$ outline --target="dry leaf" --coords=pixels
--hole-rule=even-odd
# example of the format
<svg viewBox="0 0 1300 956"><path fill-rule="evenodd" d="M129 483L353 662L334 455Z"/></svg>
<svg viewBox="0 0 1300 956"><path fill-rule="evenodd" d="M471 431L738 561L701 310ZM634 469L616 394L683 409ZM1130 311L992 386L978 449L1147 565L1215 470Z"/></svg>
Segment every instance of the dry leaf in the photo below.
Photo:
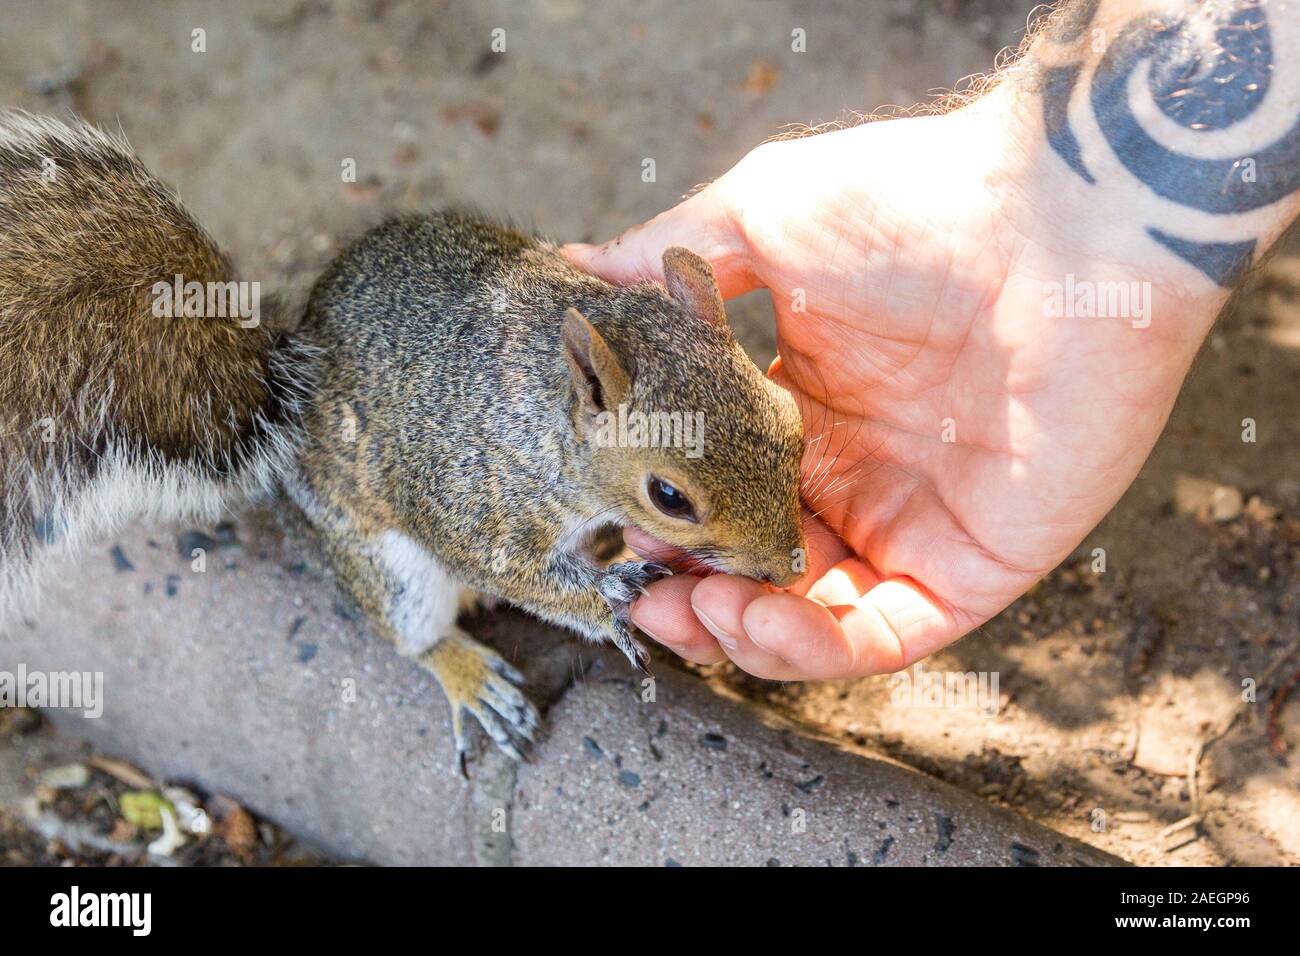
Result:
<svg viewBox="0 0 1300 956"><path fill-rule="evenodd" d="M756 61L750 65L743 87L745 92L756 95L761 95L765 94L775 87L779 81L780 75L780 68L768 61Z"/></svg>

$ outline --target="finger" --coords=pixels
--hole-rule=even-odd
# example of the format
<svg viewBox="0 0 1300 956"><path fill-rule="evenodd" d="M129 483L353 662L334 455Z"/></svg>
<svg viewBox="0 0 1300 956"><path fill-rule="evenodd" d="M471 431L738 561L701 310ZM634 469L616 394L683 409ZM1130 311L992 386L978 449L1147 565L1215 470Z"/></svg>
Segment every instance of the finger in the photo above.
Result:
<svg viewBox="0 0 1300 956"><path fill-rule="evenodd" d="M746 609L741 624L751 644L778 661L799 679L832 679L849 676L855 661L842 628L830 609L800 596L788 594L766 594L754 600Z"/></svg>
<svg viewBox="0 0 1300 956"><path fill-rule="evenodd" d="M850 550L838 535L817 518L805 510L802 520L806 546L806 570L802 577L788 589L792 593L803 595L816 586L822 578L850 555ZM680 573L701 573L706 569L683 551L633 526L623 528L624 543L643 559L670 565ZM849 603L847 600L834 603Z"/></svg>
<svg viewBox="0 0 1300 956"><path fill-rule="evenodd" d="M843 540L823 522L805 509L802 518L802 525L805 538L807 566L804 575L787 591L804 596L828 572L852 553Z"/></svg>
<svg viewBox="0 0 1300 956"><path fill-rule="evenodd" d="M646 560L668 565L677 574L692 574L698 576L708 576L715 573L719 573L717 569L694 557L681 549L666 543L633 526L628 526L623 531L624 541L637 555Z"/></svg>
<svg viewBox="0 0 1300 956"><path fill-rule="evenodd" d="M615 239L600 245L570 244L562 247L561 252L580 268L616 284L628 284L643 281L664 282L662 255L671 246L684 246L710 262L723 297L730 298L755 288L757 284L751 270L747 246L719 190L709 187L647 222L631 228Z"/></svg>
<svg viewBox="0 0 1300 956"><path fill-rule="evenodd" d="M836 567L837 577L817 589L823 598L837 602L830 607L788 594L771 594L755 599L745 611L743 626L752 643L810 679L837 679L898 671L956 640L964 630L951 613L917 583L905 578L879 580L875 572L854 558Z"/></svg>
<svg viewBox="0 0 1300 956"><path fill-rule="evenodd" d="M839 620L851 645L855 646L857 659L866 664L865 673L885 673L902 669L948 645L963 635L969 628L961 625L951 611L920 584L910 578L898 577L884 580L871 586Z"/></svg>
<svg viewBox="0 0 1300 956"><path fill-rule="evenodd" d="M881 575L860 559L848 556L823 571L815 581L811 582L805 594L809 599L826 606L848 606L854 604L882 580Z"/></svg>
<svg viewBox="0 0 1300 956"><path fill-rule="evenodd" d="M671 565L685 555L681 550L658 539L636 527L630 525L623 528L624 543L643 559Z"/></svg>
<svg viewBox="0 0 1300 956"><path fill-rule="evenodd" d="M631 615L633 623L649 637L684 658L699 664L715 664L727 659L716 641L696 617L691 606L691 593L701 580L688 575L677 575L650 585L647 595L639 599L632 606Z"/></svg>
<svg viewBox="0 0 1300 956"><path fill-rule="evenodd" d="M743 670L758 677L776 680L797 680L803 676L796 668L753 643L747 634L743 621L748 608L756 601L771 595L763 586L747 578L727 575L721 575L701 580L692 591L691 602L695 615L729 658ZM807 603L803 598L790 598Z"/></svg>

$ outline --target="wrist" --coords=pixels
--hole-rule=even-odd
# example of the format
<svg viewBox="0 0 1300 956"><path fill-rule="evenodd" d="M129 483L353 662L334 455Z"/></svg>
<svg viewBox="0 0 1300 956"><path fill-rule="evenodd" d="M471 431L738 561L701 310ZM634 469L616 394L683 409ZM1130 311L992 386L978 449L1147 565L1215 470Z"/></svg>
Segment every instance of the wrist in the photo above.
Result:
<svg viewBox="0 0 1300 956"><path fill-rule="evenodd" d="M1230 290L1171 249L1204 231L1176 206L1160 198L1123 170L1103 143L1085 151L1089 164L1098 171L1089 182L1079 174L1049 137L1041 83L1033 81L1028 67L1013 70L990 91L959 112L969 125L965 136L997 139L1002 143L984 177L987 189L1016 247L1012 257L1017 275L1008 279L1043 283L1045 300L1060 299L1064 316L1127 318L1135 329L1152 329L1156 341L1179 341L1193 353L1209 332ZM1053 315L1057 302L1049 300L1046 309Z"/></svg>

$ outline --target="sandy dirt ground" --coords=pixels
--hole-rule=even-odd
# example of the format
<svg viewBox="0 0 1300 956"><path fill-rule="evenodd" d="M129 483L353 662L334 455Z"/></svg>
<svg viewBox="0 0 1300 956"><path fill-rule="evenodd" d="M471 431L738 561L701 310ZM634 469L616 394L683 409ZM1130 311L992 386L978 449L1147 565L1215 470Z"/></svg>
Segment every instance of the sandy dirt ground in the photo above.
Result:
<svg viewBox="0 0 1300 956"><path fill-rule="evenodd" d="M43 112L71 111L126 131L145 159L266 287L304 288L342 242L391 211L469 204L566 240L603 238L674 203L785 125L843 119L846 110L910 104L990 67L999 48L1018 42L1031 3L982 0L796 3L777 0L653 3L300 1L284 3L12 3L0 36L0 102ZM901 699L889 677L833 684L771 685L719 667L707 675L721 689L754 697L860 747L879 750L1140 864L1300 863L1300 692L1287 703L1284 689L1296 681L1300 546L1300 243L1293 237L1228 309L1196 365L1165 434L1134 488L1069 561L998 619L923 665L926 671L998 674L994 713ZM760 365L771 357L770 304L761 292L732 305L732 321ZM39 859L50 847L0 826L0 844ZM808 53L790 52L790 32L807 29ZM17 730L0 738L13 760L23 745ZM1165 828L1194 814L1201 824L1162 836ZM488 50L495 29L505 30L506 55ZM356 161L358 182L342 183L341 163ZM1245 418L1257 422L1257 442L1240 440ZM640 177L646 157L656 159L657 181ZM206 53L192 51L193 30L205 30Z"/></svg>

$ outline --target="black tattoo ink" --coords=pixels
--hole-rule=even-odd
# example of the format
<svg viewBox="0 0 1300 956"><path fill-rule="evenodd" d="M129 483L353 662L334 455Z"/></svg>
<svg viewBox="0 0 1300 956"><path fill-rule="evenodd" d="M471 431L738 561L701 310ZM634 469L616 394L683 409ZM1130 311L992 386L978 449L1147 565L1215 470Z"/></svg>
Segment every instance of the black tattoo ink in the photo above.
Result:
<svg viewBox="0 0 1300 956"><path fill-rule="evenodd" d="M1078 63L1070 66L1049 69L1046 74L1043 93L1044 97L1044 117L1047 138L1052 149L1065 160L1076 173L1089 184L1095 184L1096 180L1083 162L1079 143L1069 122L1068 105L1082 68Z"/></svg>
<svg viewBox="0 0 1300 956"><path fill-rule="evenodd" d="M1272 50L1262 9L1252 6L1241 7L1215 32L1217 61L1207 70L1198 42L1189 33L1186 20L1164 29L1156 18L1128 25L1103 56L1092 82L1091 101L1100 126L1117 157L1137 178L1165 199L1207 212L1229 215L1271 204L1300 187L1300 118L1275 142L1244 153L1254 160L1259 179L1248 183L1238 170L1243 153L1220 159L1202 159L1183 155L1163 147L1143 129L1128 104L1127 88L1132 74L1143 60L1150 60L1149 87L1160 112L1189 130L1222 131L1254 110L1268 89Z"/></svg>
<svg viewBox="0 0 1300 956"><path fill-rule="evenodd" d="M1300 116L1273 142L1241 150L1235 155L1209 159L1182 154L1160 144L1139 122L1128 99L1133 76L1146 66L1146 85L1161 114L1186 129L1198 132L1222 131L1253 114L1270 90L1273 67L1273 49L1264 9L1255 2L1244 3L1209 10L1209 20L1187 16L1143 17L1127 24L1105 51L1092 77L1088 101L1107 143L1128 171L1157 195L1183 206L1218 215L1232 215L1268 206L1300 188ZM1049 70L1044 89L1044 119L1049 146L1087 183L1097 181L1082 159L1082 150L1068 119L1069 102L1082 74L1082 62ZM1175 236L1151 226L1147 234L1222 286L1231 286L1253 259L1256 242L1200 242ZM1097 10L1095 0L1085 0L1070 20L1047 34L1050 40L1067 43L1080 37ZM1213 27L1213 43L1209 42L1208 28Z"/></svg>
<svg viewBox="0 0 1300 956"><path fill-rule="evenodd" d="M1222 287L1231 288L1250 265L1256 245L1255 239L1238 242L1200 242L1183 239L1149 226L1146 231L1154 239L1166 248L1200 270Z"/></svg>

